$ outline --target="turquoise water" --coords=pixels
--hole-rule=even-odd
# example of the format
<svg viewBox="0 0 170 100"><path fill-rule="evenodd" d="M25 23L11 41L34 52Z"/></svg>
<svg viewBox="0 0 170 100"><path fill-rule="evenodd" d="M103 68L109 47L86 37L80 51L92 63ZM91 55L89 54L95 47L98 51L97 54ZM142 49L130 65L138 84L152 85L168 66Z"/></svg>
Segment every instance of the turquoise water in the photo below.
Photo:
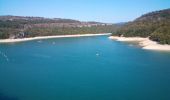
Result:
<svg viewBox="0 0 170 100"><path fill-rule="evenodd" d="M7 44L0 44L0 100L170 100L170 53L166 52L162 52L142 50L141 48L135 45L131 45L127 43L118 42L109 40L107 36L99 36L95 37L66 38L53 39L38 41L31 41L19 43Z"/></svg>

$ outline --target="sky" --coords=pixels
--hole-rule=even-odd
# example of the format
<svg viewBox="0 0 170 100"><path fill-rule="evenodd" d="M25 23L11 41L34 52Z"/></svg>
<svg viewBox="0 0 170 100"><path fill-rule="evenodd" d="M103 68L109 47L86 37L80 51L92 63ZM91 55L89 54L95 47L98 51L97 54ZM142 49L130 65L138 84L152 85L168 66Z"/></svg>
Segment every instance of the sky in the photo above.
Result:
<svg viewBox="0 0 170 100"><path fill-rule="evenodd" d="M35 16L51 18L63 18L74 19L82 21L96 21L110 23L115 23L131 21L138 17L139 17L144 14L153 11L160 10L170 8L170 0L0 0L0 15L7 15L28 16Z"/></svg>

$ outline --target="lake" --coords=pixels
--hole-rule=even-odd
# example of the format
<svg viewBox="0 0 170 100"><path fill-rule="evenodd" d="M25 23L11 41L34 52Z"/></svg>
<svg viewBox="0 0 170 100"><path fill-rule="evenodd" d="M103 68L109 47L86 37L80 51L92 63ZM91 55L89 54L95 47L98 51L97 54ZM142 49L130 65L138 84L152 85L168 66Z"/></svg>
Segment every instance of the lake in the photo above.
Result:
<svg viewBox="0 0 170 100"><path fill-rule="evenodd" d="M37 40L18 43L0 44L0 100L170 100L170 53L168 52L151 51L142 49L138 46L134 44L119 42L108 39L108 36L98 36L94 37L65 38L41 40L42 41Z"/></svg>

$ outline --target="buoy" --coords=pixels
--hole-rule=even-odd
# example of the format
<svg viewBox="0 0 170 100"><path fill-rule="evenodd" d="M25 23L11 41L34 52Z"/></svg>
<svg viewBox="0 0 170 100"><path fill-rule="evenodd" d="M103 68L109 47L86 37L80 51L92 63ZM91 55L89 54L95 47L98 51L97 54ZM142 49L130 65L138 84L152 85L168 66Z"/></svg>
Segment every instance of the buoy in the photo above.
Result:
<svg viewBox="0 0 170 100"><path fill-rule="evenodd" d="M43 41L39 40L38 43L41 43Z"/></svg>
<svg viewBox="0 0 170 100"><path fill-rule="evenodd" d="M98 52L96 55L97 56L99 56Z"/></svg>
<svg viewBox="0 0 170 100"><path fill-rule="evenodd" d="M55 42L51 43L54 44L55 44Z"/></svg>

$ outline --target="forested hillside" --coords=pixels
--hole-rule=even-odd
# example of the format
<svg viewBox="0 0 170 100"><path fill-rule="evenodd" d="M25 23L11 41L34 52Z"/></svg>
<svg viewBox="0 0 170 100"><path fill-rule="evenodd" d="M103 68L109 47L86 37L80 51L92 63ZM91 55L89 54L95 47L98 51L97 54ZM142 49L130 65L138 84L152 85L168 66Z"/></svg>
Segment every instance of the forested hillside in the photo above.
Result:
<svg viewBox="0 0 170 100"><path fill-rule="evenodd" d="M12 16L0 16L0 39L15 38L20 38L31 37L40 36L59 35L78 34L88 34L105 33L109 33L113 32L121 26L119 25L115 25L97 22L83 22L75 20L69 19L53 18L33 17Z"/></svg>
<svg viewBox="0 0 170 100"><path fill-rule="evenodd" d="M153 12L143 15L132 22L127 23L127 24L114 33L113 35L116 35L128 37L133 37L137 36L144 37L148 37L152 40L156 41L162 44L170 44L170 9L164 9L166 10L162 10Z"/></svg>

